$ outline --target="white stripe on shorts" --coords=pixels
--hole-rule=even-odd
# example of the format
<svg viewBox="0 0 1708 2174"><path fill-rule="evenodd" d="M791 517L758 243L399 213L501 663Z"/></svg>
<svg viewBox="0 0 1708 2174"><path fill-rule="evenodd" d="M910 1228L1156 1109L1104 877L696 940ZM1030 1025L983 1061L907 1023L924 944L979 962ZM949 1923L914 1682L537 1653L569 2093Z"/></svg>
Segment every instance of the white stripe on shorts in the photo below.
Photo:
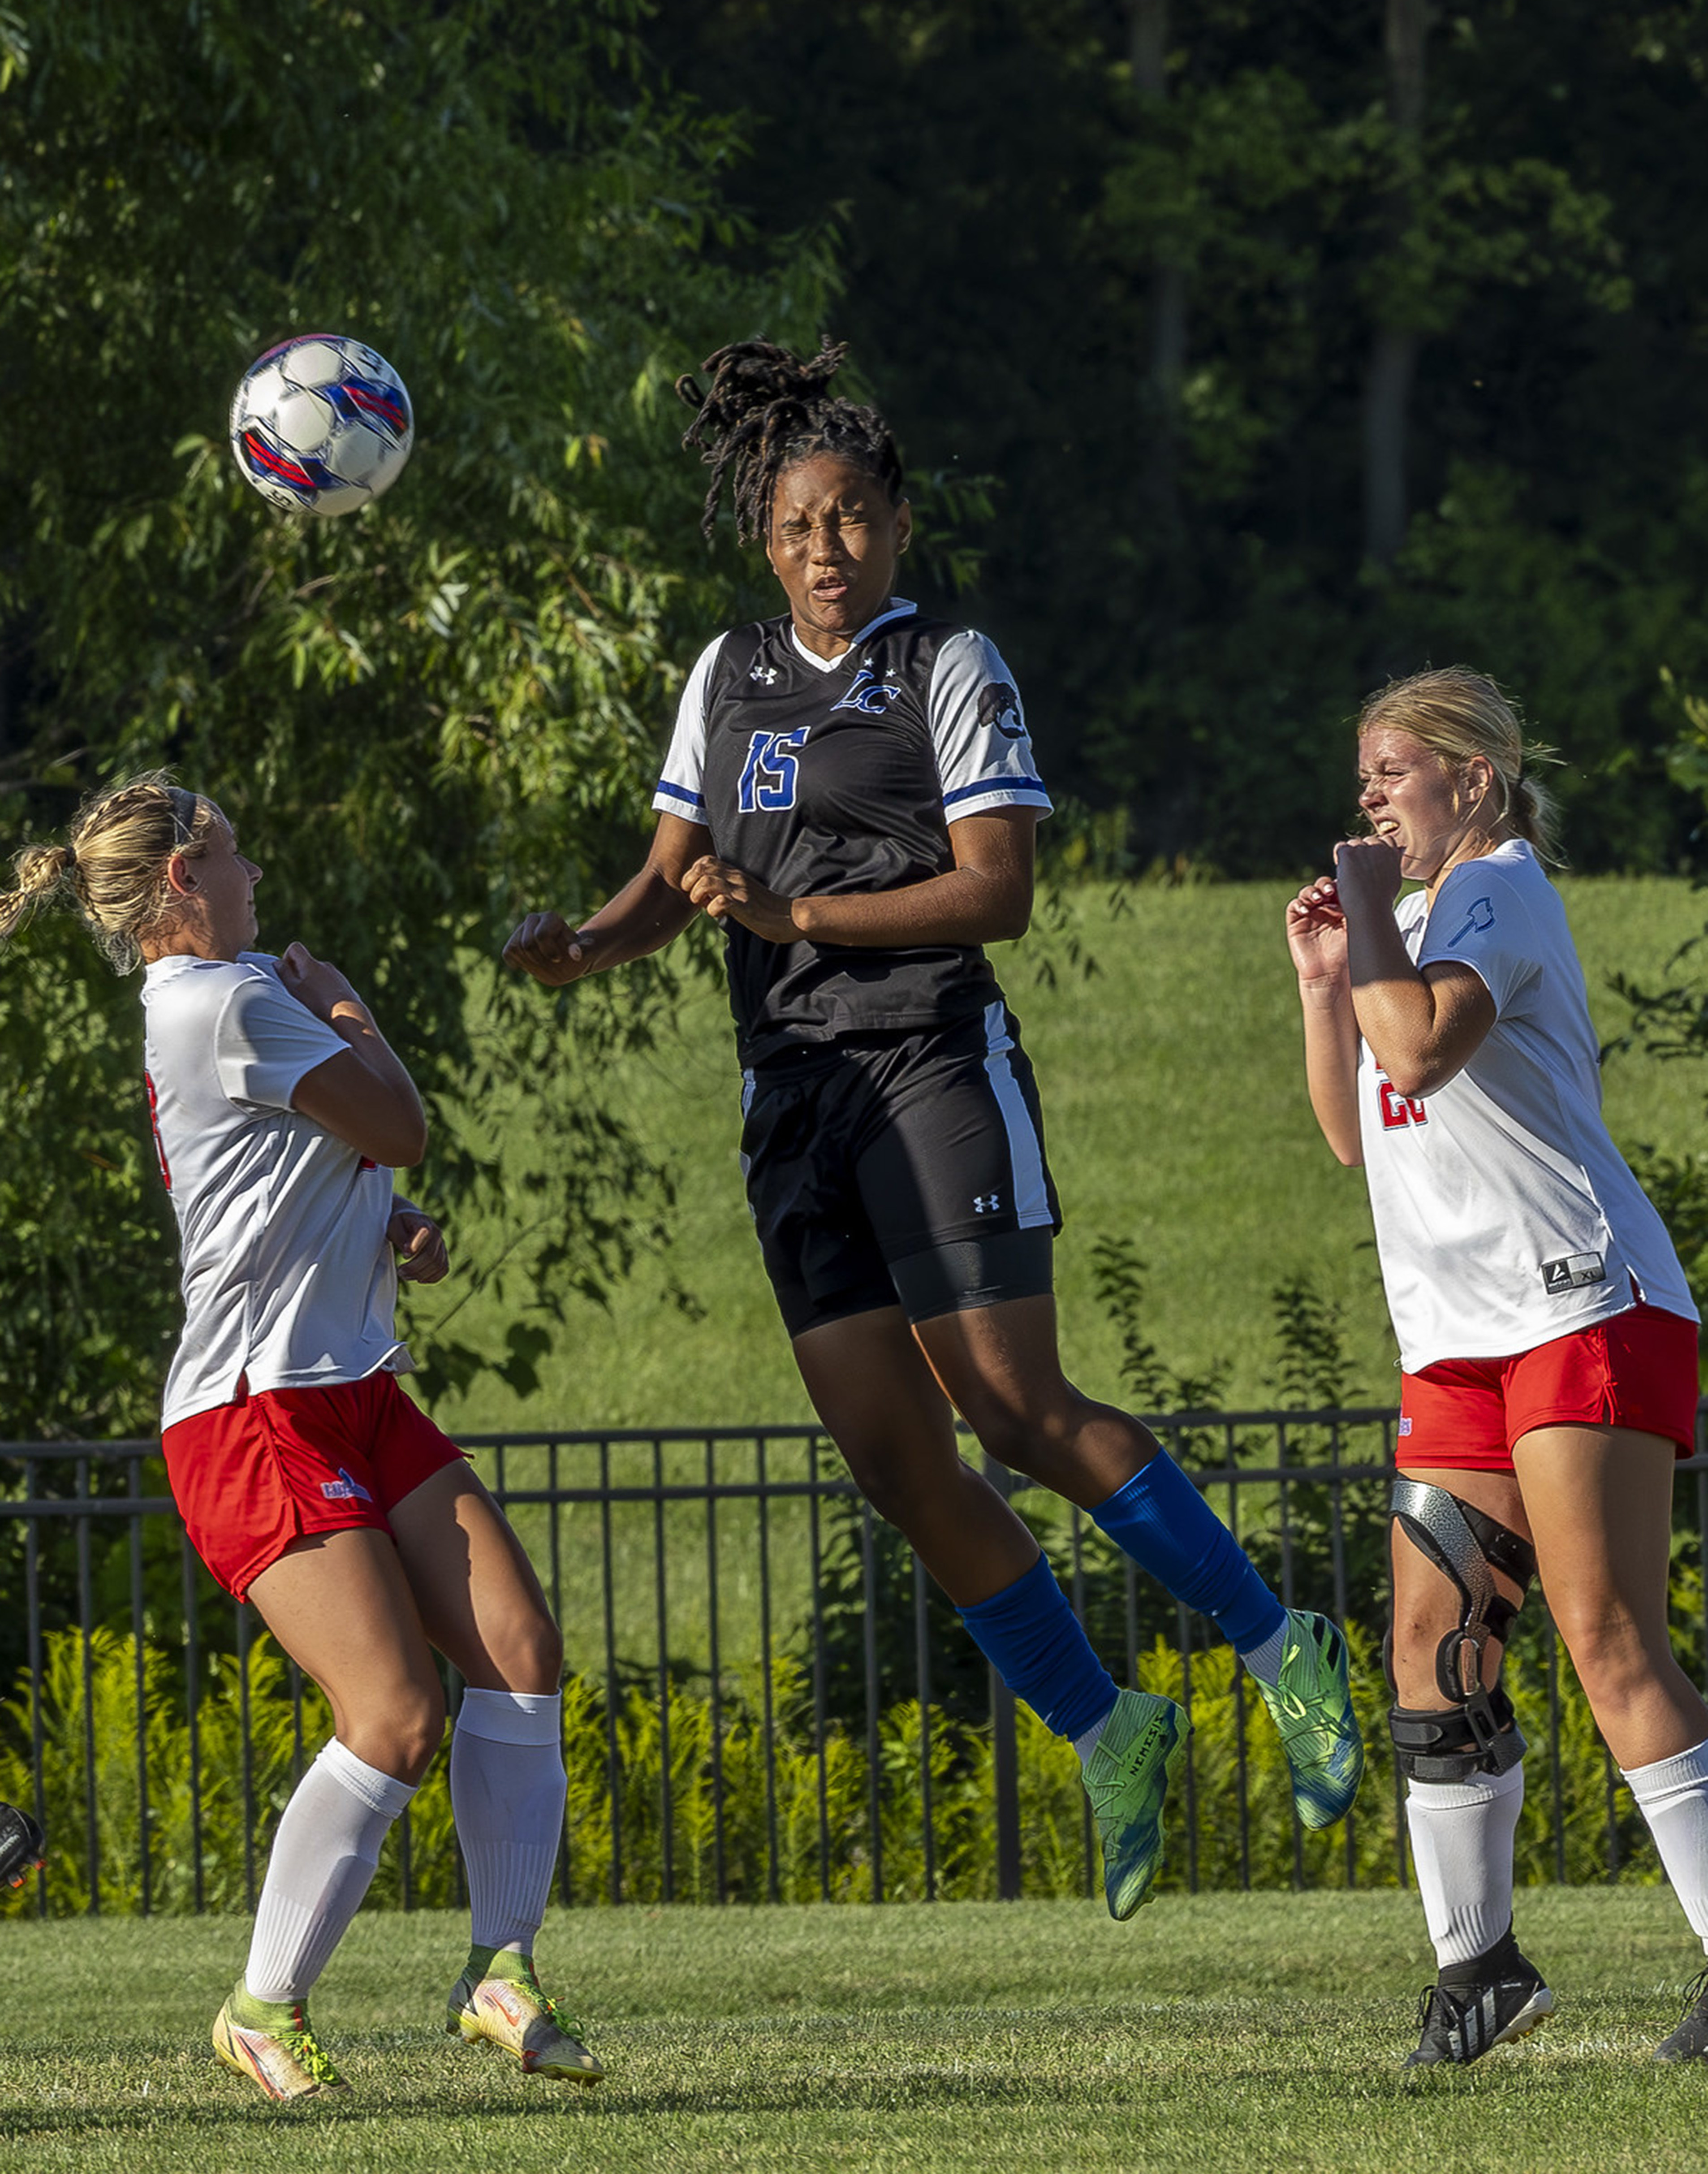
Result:
<svg viewBox="0 0 1708 2174"><path fill-rule="evenodd" d="M1053 1221L1045 1175L1041 1144L1008 1055L1014 1046L1008 1031L1004 1004L999 1001L988 1005L984 1014L987 1048L985 1068L997 1099L1007 1133L1016 1199L1018 1228L1024 1229L1050 1225Z"/></svg>

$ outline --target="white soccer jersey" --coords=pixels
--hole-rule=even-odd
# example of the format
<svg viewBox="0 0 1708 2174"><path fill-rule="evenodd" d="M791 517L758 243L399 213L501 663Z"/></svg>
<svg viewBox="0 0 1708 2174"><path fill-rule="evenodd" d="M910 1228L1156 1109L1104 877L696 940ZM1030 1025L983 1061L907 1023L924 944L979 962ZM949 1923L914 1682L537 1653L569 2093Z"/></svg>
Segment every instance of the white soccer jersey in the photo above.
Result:
<svg viewBox="0 0 1708 2174"><path fill-rule="evenodd" d="M1432 911L1422 890L1402 899L1395 914L1414 964L1462 961L1483 978L1496 1005L1496 1023L1467 1066L1442 1088L1419 1100L1400 1096L1360 1043L1358 1099L1362 1144L1386 1293L1408 1372L1445 1360L1514 1355L1628 1309L1636 1296L1691 1320L1698 1314L1663 1223L1614 1146L1603 1120L1597 1049L1582 975L1560 898L1527 844L1516 840L1452 870L1440 886Z"/></svg>
<svg viewBox="0 0 1708 2174"><path fill-rule="evenodd" d="M244 1376L251 1391L319 1387L364 1378L376 1371L411 1371L409 1355L395 1335L396 1272L385 1234L393 1208L392 1176L289 1106L303 1076L349 1045L284 988L272 956L246 952L235 963L177 955L149 965L143 987L146 1080L161 1165L181 1231L186 1325L165 1387L164 1426L232 1401Z"/></svg>

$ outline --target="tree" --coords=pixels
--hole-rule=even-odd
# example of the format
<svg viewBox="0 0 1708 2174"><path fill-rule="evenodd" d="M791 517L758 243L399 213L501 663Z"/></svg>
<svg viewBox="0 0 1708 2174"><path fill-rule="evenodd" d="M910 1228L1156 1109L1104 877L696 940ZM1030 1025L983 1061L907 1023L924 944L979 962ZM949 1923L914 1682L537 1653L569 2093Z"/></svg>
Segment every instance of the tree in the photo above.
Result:
<svg viewBox="0 0 1708 2174"><path fill-rule="evenodd" d="M695 527L700 479L675 448L673 375L757 319L783 338L815 335L827 292L822 251L756 245L730 270L741 234L718 192L737 137L660 85L638 35L639 0L591 0L576 9L244 0L118 12L98 0L0 10L0 423L13 489L0 515L0 805L12 840L60 824L91 782L159 760L219 801L264 868L264 936L330 954L368 991L430 1095L436 1140L421 1184L435 1206L484 1209L498 1234L468 1274L510 1277L519 1303L508 1352L475 1355L424 1322L431 1387L495 1357L519 1387L572 1291L597 1295L668 1204L668 1183L599 1101L601 1053L646 1033L663 976L621 976L556 1006L486 966L518 911L543 900L583 909L636 852L670 695L706 624L727 608L731 561L707 560ZM62 930L39 925L0 966L0 1084L8 1108L0 1300L0 1436L123 1431L152 1425L176 1282L165 1217L149 1169L133 999ZM246 362L278 338L319 326L366 337L403 370L419 418L413 466L383 502L338 522L277 516L241 484L222 443L224 403Z"/></svg>

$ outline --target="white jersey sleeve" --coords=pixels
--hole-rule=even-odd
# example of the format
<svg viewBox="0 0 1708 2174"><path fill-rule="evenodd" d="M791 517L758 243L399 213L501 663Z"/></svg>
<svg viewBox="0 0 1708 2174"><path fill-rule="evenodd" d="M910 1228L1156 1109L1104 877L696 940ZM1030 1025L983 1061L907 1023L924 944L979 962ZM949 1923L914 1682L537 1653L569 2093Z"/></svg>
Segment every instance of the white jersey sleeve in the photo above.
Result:
<svg viewBox="0 0 1708 2174"><path fill-rule="evenodd" d="M343 1037L286 990L278 976L276 960L266 954L241 954L238 964L249 970L230 991L215 1023L214 1062L219 1086L234 1105L247 1109L290 1110L295 1088L308 1073L349 1048Z"/></svg>
<svg viewBox="0 0 1708 2174"><path fill-rule="evenodd" d="M1431 911L1416 963L1420 971L1434 963L1455 962L1469 965L1485 983L1494 1003L1497 1019L1504 1019L1525 1008L1526 998L1537 991L1543 972L1539 937L1522 889L1502 867L1484 858L1465 863L1447 874Z"/></svg>
<svg viewBox="0 0 1708 2174"><path fill-rule="evenodd" d="M688 821L705 825L706 817L703 781L706 741L706 702L711 676L725 638L722 634L703 651L689 675L679 700L677 721L651 804L656 811L673 814Z"/></svg>
<svg viewBox="0 0 1708 2174"><path fill-rule="evenodd" d="M1007 807L1029 808L1047 816L1052 805L1039 776L1017 687L996 646L975 630L960 630L945 638L937 655L929 692L929 717L947 821Z"/></svg>

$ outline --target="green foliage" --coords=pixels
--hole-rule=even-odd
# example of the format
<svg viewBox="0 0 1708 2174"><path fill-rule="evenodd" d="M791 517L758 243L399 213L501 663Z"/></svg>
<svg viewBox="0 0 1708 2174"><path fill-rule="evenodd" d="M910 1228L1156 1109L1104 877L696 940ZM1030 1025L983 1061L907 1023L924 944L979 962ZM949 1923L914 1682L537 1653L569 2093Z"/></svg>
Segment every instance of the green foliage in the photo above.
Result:
<svg viewBox="0 0 1708 2174"><path fill-rule="evenodd" d="M13 839L55 828L97 778L159 760L219 799L265 869L263 942L307 941L367 990L433 1106L435 1146L419 1184L427 1203L480 1209L490 1247L410 1317L430 1394L491 1363L522 1390L572 1295L599 1298L662 1231L669 1184L598 1097L601 1063L646 1038L670 977L637 971L559 1002L483 967L522 910L549 903L583 912L638 854L662 724L688 659L729 604L728 562L708 561L694 523L698 475L676 449L670 380L740 322L803 338L818 327L829 267L822 246L751 248L745 273L727 268L742 233L717 193L732 131L657 84L630 0L520 16L482 0L435 9L285 0L115 13L95 0L9 14L0 111L0 319L9 473L26 479L0 514L0 812ZM133 998L41 927L5 963L0 1076L8 1107L0 1436L91 1433L139 1425L159 1387L173 1265L165 1220L149 1196ZM382 503L335 522L277 515L243 484L223 446L224 403L242 367L272 340L320 324L370 338L403 370L419 418L413 466ZM518 1317L500 1352L458 1340L450 1314L489 1282Z"/></svg>
<svg viewBox="0 0 1708 2174"><path fill-rule="evenodd" d="M835 1722L814 1741L809 1685L798 1660L781 1658L772 1671L770 1791L765 1717L754 1686L728 1680L716 1710L704 1689L619 1686L613 1711L597 1680L572 1676L565 1693L567 1893L578 1906L664 1900L667 1770L671 1895L683 1903L716 1900L719 1863L730 1900L818 1901L867 1901L873 1892L865 1730ZM1178 1699L1190 1693L1194 1719L1189 1777L1171 1817L1165 1889L1289 1886L1394 1886L1399 1878L1386 1692L1371 1638L1353 1628L1354 1688L1370 1766L1351 1828L1295 1837L1280 1741L1227 1646L1189 1656L1159 1638L1139 1652L1138 1685ZM295 1782L300 1758L287 1667L264 1636L246 1659L214 1662L198 1699L200 1826L192 1825L188 1721L159 1655L144 1647L143 1673L153 1910L171 1916L195 1907L196 1833L206 1907L244 1909L246 1846L258 1874L274 1824ZM98 1630L89 1649L91 1698L84 1706L83 1645L75 1631L51 1636L41 1693L51 1910L122 1915L140 1908L136 1653L129 1636ZM994 1755L987 1722L930 1712L934 1893L944 1901L995 1898ZM1022 1709L1018 1717L1023 1890L1032 1898L1089 1893L1085 1801L1073 1749ZM927 1895L919 1702L905 1697L885 1705L878 1727L884 1895L899 1901ZM1575 1884L1608 1876L1608 1760L1586 1703L1561 1660L1559 1795L1565 1879ZM371 1895L378 1907L403 1906L405 1849L414 1906L454 1907L460 1894L446 1759L440 1759L386 1844ZM1556 1878L1553 1783L1537 1755L1517 1843L1520 1880L1543 1885ZM0 1798L31 1804L28 1685L0 1711ZM1521 1641L1508 1662L1507 1683L1532 1746L1547 1744L1546 1658ZM1621 1795L1617 1804L1619 1867L1646 1882L1657 1878L1634 1807ZM86 1857L85 1717L94 1730L99 1882L91 1892ZM310 1757L331 1726L323 1701L304 1689L301 1742ZM257 1824L246 1836L241 1760L246 1695ZM612 1818L610 1749L614 1738L618 1812ZM1680 1586L1681 1614L1700 1593ZM829 1848L821 1863L820 1797Z"/></svg>

